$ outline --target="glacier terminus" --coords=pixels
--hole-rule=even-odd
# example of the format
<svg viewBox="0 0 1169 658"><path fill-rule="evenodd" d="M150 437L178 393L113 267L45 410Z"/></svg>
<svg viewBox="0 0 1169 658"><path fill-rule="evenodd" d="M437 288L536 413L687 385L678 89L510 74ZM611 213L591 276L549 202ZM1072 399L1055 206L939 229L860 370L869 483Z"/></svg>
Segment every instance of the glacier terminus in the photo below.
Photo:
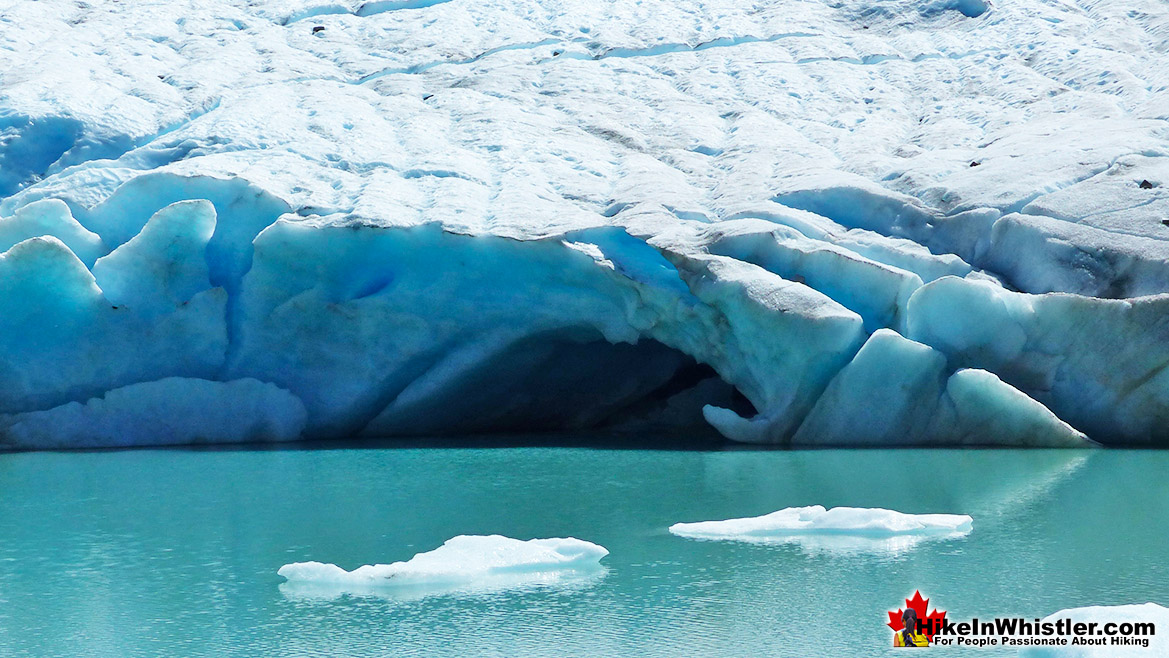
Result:
<svg viewBox="0 0 1169 658"><path fill-rule="evenodd" d="M715 432L735 441L779 445L1169 446L1169 6L1162 0L794 0L790 1L372 0L7 1L0 21L0 447L85 447L593 429Z"/></svg>

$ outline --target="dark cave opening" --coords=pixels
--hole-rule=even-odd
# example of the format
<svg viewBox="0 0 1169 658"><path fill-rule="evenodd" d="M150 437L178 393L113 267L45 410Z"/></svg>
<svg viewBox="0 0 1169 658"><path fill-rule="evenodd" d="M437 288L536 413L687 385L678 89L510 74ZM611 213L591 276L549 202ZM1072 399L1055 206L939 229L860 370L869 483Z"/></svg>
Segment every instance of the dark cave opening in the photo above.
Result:
<svg viewBox="0 0 1169 658"><path fill-rule="evenodd" d="M754 407L735 387L723 381L713 368L653 339L643 338L634 344L608 342L595 329L546 331L514 342L463 372L459 377L409 405L402 405L366 429L363 435L385 437L453 437L473 435L522 435L553 434L563 437L626 437L639 440L657 436L663 442L695 440L721 441L720 435L703 419L702 406L709 404L730 408L748 418L756 413Z"/></svg>

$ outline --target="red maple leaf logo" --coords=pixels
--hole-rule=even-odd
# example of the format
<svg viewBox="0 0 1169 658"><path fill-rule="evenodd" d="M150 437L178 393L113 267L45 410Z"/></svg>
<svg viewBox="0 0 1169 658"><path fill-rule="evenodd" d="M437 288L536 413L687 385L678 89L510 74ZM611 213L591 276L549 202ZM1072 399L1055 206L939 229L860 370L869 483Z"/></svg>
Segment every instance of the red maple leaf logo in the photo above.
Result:
<svg viewBox="0 0 1169 658"><path fill-rule="evenodd" d="M917 613L917 617L921 624L921 632L928 640L932 641L936 631L941 628L941 624L945 621L946 612L935 609L927 615L927 610L929 599L923 599L919 591L915 591L914 598L905 600L907 607L912 609ZM888 612L889 619L888 626L895 632L901 631L904 627L902 616L905 608L900 608L895 612Z"/></svg>

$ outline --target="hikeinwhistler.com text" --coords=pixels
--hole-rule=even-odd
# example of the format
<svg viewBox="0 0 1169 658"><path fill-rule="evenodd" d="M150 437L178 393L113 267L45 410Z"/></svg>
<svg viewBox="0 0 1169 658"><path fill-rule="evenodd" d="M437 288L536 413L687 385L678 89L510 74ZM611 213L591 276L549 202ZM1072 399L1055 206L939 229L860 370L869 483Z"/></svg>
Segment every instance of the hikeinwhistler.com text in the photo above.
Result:
<svg viewBox="0 0 1169 658"><path fill-rule="evenodd" d="M933 644L939 646L996 647L1065 646L1149 647L1151 637L1156 635L1155 623L1149 622L1078 622L1070 619L1044 620L1015 617L979 621L976 617L969 621L955 622L948 620L919 621L919 627L927 633L933 633Z"/></svg>

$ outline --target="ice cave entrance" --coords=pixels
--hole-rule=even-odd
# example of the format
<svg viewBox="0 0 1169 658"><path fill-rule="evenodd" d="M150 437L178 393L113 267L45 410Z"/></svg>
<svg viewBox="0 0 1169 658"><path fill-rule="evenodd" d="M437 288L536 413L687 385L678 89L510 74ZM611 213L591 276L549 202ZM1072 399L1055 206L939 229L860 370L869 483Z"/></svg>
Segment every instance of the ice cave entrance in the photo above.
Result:
<svg viewBox="0 0 1169 658"><path fill-rule="evenodd" d="M708 403L732 409L748 418L757 412L742 394L721 379L711 367L657 341L644 337L635 344L608 342L594 329L575 329L542 333L514 342L436 390L430 389L413 404L400 398L366 428L364 435L380 436L571 432L594 431L718 438L717 432L702 418L702 407Z"/></svg>

